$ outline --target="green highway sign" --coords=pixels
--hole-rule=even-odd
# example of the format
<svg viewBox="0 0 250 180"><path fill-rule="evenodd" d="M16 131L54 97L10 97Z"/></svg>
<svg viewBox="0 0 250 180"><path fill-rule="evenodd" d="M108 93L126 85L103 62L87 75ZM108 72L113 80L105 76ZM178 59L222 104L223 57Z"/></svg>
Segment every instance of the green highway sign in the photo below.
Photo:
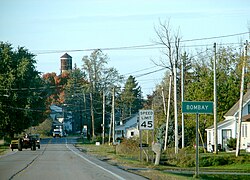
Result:
<svg viewBox="0 0 250 180"><path fill-rule="evenodd" d="M209 101L183 101L182 104L182 113L201 114L213 114L213 102Z"/></svg>

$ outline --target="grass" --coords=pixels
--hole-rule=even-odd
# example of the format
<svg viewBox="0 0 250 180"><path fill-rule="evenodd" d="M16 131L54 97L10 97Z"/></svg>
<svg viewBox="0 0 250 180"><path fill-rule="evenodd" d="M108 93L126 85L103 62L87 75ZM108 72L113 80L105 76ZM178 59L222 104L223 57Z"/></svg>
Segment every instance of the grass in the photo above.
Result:
<svg viewBox="0 0 250 180"><path fill-rule="evenodd" d="M9 146L5 145L0 145L0 155L3 155L9 151Z"/></svg>
<svg viewBox="0 0 250 180"><path fill-rule="evenodd" d="M200 168L206 170L211 170L209 169L216 171L214 170L221 171L226 171L233 172L231 171L240 172L250 172L250 164L245 163L243 164L233 164L221 166L213 166L204 168Z"/></svg>
<svg viewBox="0 0 250 180"><path fill-rule="evenodd" d="M172 180L179 179L177 180L188 179L194 179L193 174L189 171L194 172L195 168L193 167L188 167L182 168L175 165L168 164L155 166L153 162L149 161L150 162L144 162L146 161L140 162L139 159L139 151L132 151L128 153L125 153L115 146L103 145L97 146L94 144L83 144L80 142L76 146L81 149L88 154L94 155L98 158L107 162L114 165L121 166L125 169L134 173L139 174L150 179L168 179ZM246 162L242 163L234 163L229 165L225 165L205 167L200 167L200 172L208 171L211 172L246 172L250 173L250 163ZM207 174L200 174L199 178L202 179L249 179L249 176L243 175ZM215 156L236 156L233 154L222 153ZM168 170L178 170L184 173L177 173L179 174L169 172ZM130 145L125 144L127 146L122 148L123 150L130 151L131 147L125 148ZM213 157L216 155L212 154L201 154L201 156L209 156ZM249 153L246 157L249 159ZM187 170L189 173L183 172Z"/></svg>

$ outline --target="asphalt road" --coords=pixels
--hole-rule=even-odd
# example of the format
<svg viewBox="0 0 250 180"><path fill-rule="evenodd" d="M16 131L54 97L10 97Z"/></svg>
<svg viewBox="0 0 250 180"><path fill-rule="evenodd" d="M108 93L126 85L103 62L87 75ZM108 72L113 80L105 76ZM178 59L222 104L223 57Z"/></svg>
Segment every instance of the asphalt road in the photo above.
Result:
<svg viewBox="0 0 250 180"><path fill-rule="evenodd" d="M128 172L106 163L95 158L87 155L81 152L72 145L76 142L75 138L50 138L48 139L43 139L41 143L41 149L37 149L36 151L32 151L29 149L21 151L16 150L4 156L0 157L0 179L3 180L13 179L18 180L46 180L70 180L79 180L77 179L86 180L121 180L126 179L130 180L134 180L146 179L142 177Z"/></svg>

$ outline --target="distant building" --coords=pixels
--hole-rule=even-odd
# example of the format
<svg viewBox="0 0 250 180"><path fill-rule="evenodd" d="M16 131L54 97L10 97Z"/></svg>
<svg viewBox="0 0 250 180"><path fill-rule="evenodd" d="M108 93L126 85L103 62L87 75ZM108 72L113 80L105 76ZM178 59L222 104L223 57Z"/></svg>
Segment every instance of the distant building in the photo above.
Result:
<svg viewBox="0 0 250 180"><path fill-rule="evenodd" d="M61 74L65 72L71 71L72 69L72 58L69 54L65 53L64 55L60 57L61 63Z"/></svg>
<svg viewBox="0 0 250 180"><path fill-rule="evenodd" d="M139 116L138 114L134 114L134 115L128 118L127 118L120 122L120 125L117 125L115 128L115 137L118 138L126 138L128 139L136 136L139 137L138 120Z"/></svg>
<svg viewBox="0 0 250 180"><path fill-rule="evenodd" d="M50 108L51 112L50 116L52 119L53 120L52 125L53 126L52 128L60 126L62 129L68 132L72 132L72 112L67 111L63 108L56 105L51 105Z"/></svg>

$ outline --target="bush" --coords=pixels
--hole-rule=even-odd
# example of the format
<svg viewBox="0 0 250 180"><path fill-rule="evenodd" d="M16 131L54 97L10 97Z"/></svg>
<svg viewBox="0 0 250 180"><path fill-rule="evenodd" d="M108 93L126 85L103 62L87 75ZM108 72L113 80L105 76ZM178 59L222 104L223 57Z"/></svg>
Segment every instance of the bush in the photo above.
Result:
<svg viewBox="0 0 250 180"><path fill-rule="evenodd" d="M229 148L236 149L236 138L231 138L227 140L227 145Z"/></svg>
<svg viewBox="0 0 250 180"><path fill-rule="evenodd" d="M247 161L248 157L243 155L244 156L236 157L233 155L222 155L220 156L204 156L200 158L200 166L203 167L214 166L229 165L234 163L238 163L241 164Z"/></svg>
<svg viewBox="0 0 250 180"><path fill-rule="evenodd" d="M123 139L123 141L118 145L116 151L117 149L117 153L128 154L133 154L139 152L139 142L135 139Z"/></svg>
<svg viewBox="0 0 250 180"><path fill-rule="evenodd" d="M179 160L177 164L177 166L182 167L194 167L195 165L195 158L194 157L189 155L190 156L184 156L181 158Z"/></svg>

